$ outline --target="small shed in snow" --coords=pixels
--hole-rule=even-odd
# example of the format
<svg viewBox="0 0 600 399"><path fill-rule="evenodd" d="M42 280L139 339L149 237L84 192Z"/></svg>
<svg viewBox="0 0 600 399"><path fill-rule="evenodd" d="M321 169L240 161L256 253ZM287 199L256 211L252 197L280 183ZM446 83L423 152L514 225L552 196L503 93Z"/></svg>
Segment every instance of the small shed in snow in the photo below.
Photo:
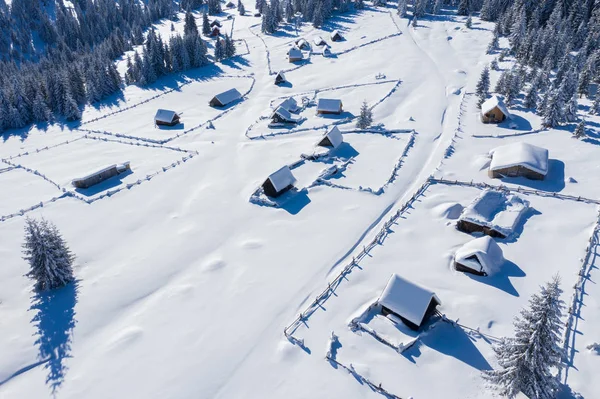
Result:
<svg viewBox="0 0 600 399"><path fill-rule="evenodd" d="M441 305L441 302L434 292L420 286L401 277L393 273L377 302L381 306L383 315L393 314L398 317L410 328L417 331L435 312L437 306Z"/></svg>
<svg viewBox="0 0 600 399"><path fill-rule="evenodd" d="M236 5L232 2L231 1L226 4L226 8L232 9L236 7Z"/></svg>
<svg viewBox="0 0 600 399"><path fill-rule="evenodd" d="M481 118L483 123L499 123L511 116L506 106L502 100L497 96L493 96L484 102L481 107Z"/></svg>
<svg viewBox="0 0 600 399"><path fill-rule="evenodd" d="M488 174L491 178L514 177L523 177L535 180L543 180L546 176L548 172L549 151L547 149L535 146L527 143L519 142L498 147L489 152L492 159L488 170Z"/></svg>
<svg viewBox="0 0 600 399"><path fill-rule="evenodd" d="M290 112L295 113L299 111L300 110L297 102L293 97L289 97L279 103L276 107L273 107L276 109L280 107L285 109L289 111Z"/></svg>
<svg viewBox="0 0 600 399"><path fill-rule="evenodd" d="M266 195L270 197L277 197L279 196L291 188L296 181L296 180L288 166L286 165L269 176L262 185L262 187Z"/></svg>
<svg viewBox="0 0 600 399"><path fill-rule="evenodd" d="M330 37L332 41L339 41L343 40L343 37L338 30L334 30L331 34Z"/></svg>
<svg viewBox="0 0 600 399"><path fill-rule="evenodd" d="M489 236L483 236L470 241L456 251L454 262L455 270L483 276L489 276L499 271L504 261L503 252L499 245Z"/></svg>
<svg viewBox="0 0 600 399"><path fill-rule="evenodd" d="M278 107L273 113L271 117L271 118L272 123L295 124L299 122L296 118L292 117L291 113L286 109L282 107Z"/></svg>
<svg viewBox="0 0 600 399"><path fill-rule="evenodd" d="M310 50L310 46L309 44L306 40L301 38L302 39L298 39L295 43L296 47L301 50Z"/></svg>
<svg viewBox="0 0 600 399"><path fill-rule="evenodd" d="M214 107L222 107L242 98L241 92L234 88L229 90L222 93L218 94L210 100L209 104Z"/></svg>
<svg viewBox="0 0 600 399"><path fill-rule="evenodd" d="M213 20L210 24L211 27L215 27L215 26L220 28L222 25L219 21L215 19L216 20Z"/></svg>
<svg viewBox="0 0 600 399"><path fill-rule="evenodd" d="M275 84L278 85L287 82L285 75L283 71L279 71L276 76L275 80Z"/></svg>
<svg viewBox="0 0 600 399"><path fill-rule="evenodd" d="M326 41L320 36L315 36L317 37L314 37L313 41L316 46L320 46L327 45Z"/></svg>
<svg viewBox="0 0 600 399"><path fill-rule="evenodd" d="M303 55L299 48L295 48L297 47L293 47L289 50L288 55L288 61L291 62L301 61L303 59Z"/></svg>
<svg viewBox="0 0 600 399"><path fill-rule="evenodd" d="M220 34L220 28L217 26L213 26L210 35L212 37L218 37Z"/></svg>
<svg viewBox="0 0 600 399"><path fill-rule="evenodd" d="M340 114L343 110L343 105L341 100L337 99L324 99L322 98L318 100L317 109L317 114Z"/></svg>
<svg viewBox="0 0 600 399"><path fill-rule="evenodd" d="M334 149L343 143L343 137L341 131L335 126L327 132L319 142L317 146L330 147Z"/></svg>
<svg viewBox="0 0 600 399"><path fill-rule="evenodd" d="M99 170L91 173L83 177L72 179L72 185L76 187L76 188L85 189L102 182L110 178L125 172L131 170L129 161L122 164L114 164Z"/></svg>
<svg viewBox="0 0 600 399"><path fill-rule="evenodd" d="M156 125L161 126L173 126L177 125L180 121L180 117L175 111L162 109L158 109L155 115L154 121Z"/></svg>

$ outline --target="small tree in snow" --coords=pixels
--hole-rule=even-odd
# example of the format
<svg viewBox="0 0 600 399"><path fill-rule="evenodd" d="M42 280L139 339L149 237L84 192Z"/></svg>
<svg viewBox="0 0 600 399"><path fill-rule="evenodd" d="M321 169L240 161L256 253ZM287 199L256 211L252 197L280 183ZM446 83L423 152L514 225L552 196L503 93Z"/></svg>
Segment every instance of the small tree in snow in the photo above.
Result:
<svg viewBox="0 0 600 399"><path fill-rule="evenodd" d="M238 9L239 15L244 16L246 11L244 5L241 0L238 0L237 11Z"/></svg>
<svg viewBox="0 0 600 399"><path fill-rule="evenodd" d="M478 104L479 108L487 98L489 94L490 82L490 77L489 68L486 66L481 73L480 78L477 84L476 92L479 99Z"/></svg>
<svg viewBox="0 0 600 399"><path fill-rule="evenodd" d="M470 4L469 0L461 0L458 6L458 10L457 11L458 15L466 16L469 14L470 10Z"/></svg>
<svg viewBox="0 0 600 399"><path fill-rule="evenodd" d="M561 340L560 335L563 328L561 320L564 303L560 298L562 291L559 286L560 278L555 275L552 280L541 287L540 294L534 294L529 302L529 309L523 309L520 316L514 321L515 333L515 338L504 338L494 348L500 368L496 370L484 371L484 377L498 390L500 395L514 398L520 392L533 399L547 399L554 398L559 385L556 376L551 372L555 368L560 367L563 352L559 345Z"/></svg>
<svg viewBox="0 0 600 399"><path fill-rule="evenodd" d="M565 118L567 122L573 122L577 120L578 119L577 115L578 109L578 97L577 93L574 93L571 98L566 105L565 112L564 111Z"/></svg>
<svg viewBox="0 0 600 399"><path fill-rule="evenodd" d="M418 26L418 19L416 15L413 15L412 23L412 27L415 28Z"/></svg>
<svg viewBox="0 0 600 399"><path fill-rule="evenodd" d="M564 120L563 110L564 106L564 100L563 100L560 92L557 90L552 93L549 93L544 99L546 105L544 110L542 124L544 127L551 128L556 126L563 122ZM539 110L543 108L538 107Z"/></svg>
<svg viewBox="0 0 600 399"><path fill-rule="evenodd" d="M73 281L74 279L72 266L75 258L55 225L49 222L44 219L38 220L27 218L25 226L25 241L23 245L23 250L24 258L30 265L30 271L26 274L37 282L35 286L37 290L45 290L61 287Z"/></svg>
<svg viewBox="0 0 600 399"><path fill-rule="evenodd" d="M404 17L406 16L407 6L407 0L398 0L397 7L397 12L400 17Z"/></svg>
<svg viewBox="0 0 600 399"><path fill-rule="evenodd" d="M368 105L366 101L363 101L360 114L358 117L357 121L356 126L358 129L365 129L369 127L372 123L372 112Z"/></svg>
<svg viewBox="0 0 600 399"><path fill-rule="evenodd" d="M597 92L593 104L592 103L591 113L596 115L600 115L600 92Z"/></svg>
<svg viewBox="0 0 600 399"><path fill-rule="evenodd" d="M465 23L466 28L471 29L472 27L472 19L471 15L469 15Z"/></svg>
<svg viewBox="0 0 600 399"><path fill-rule="evenodd" d="M583 120L579 122L573 134L573 137L580 139L585 137L586 136L585 129L586 131L585 121Z"/></svg>
<svg viewBox="0 0 600 399"><path fill-rule="evenodd" d="M210 35L211 31L210 23L209 20L208 16L206 12L203 13L202 26L202 34L206 36Z"/></svg>

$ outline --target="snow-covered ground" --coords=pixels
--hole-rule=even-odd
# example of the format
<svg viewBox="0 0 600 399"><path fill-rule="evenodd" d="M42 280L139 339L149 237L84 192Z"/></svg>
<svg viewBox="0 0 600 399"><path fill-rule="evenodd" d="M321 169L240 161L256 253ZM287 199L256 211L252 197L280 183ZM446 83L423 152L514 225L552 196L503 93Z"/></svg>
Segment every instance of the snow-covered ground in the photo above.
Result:
<svg viewBox="0 0 600 399"><path fill-rule="evenodd" d="M297 37L291 25L272 37L260 34L259 18L238 16L226 25L236 39L248 44L249 52L228 61L164 79L149 88L127 87L123 94L84 112L82 124L7 132L0 143L0 217L43 203L24 215L53 220L76 255L77 284L42 297L33 296L25 262L21 259L24 219L20 214L0 221L0 398L25 398L65 398L143 397L148 398L380 398L378 386L402 398L490 398L479 371L496 366L491 344L494 338L512 334L512 319L541 284L560 272L565 301L570 304L598 213L598 118L589 118L590 139L574 140L566 129L537 132L541 121L531 113L513 109L515 130L506 124L484 126L478 121L473 92L481 70L494 56L485 54L494 26L474 18L472 30L451 9L436 18L422 18L415 29L391 7L338 16L319 30L303 24L301 36L308 38L340 29L347 40L330 44L333 58L314 54L304 66L286 73L289 84L275 87L272 72L290 67L284 52ZM472 237L455 229L456 213L481 193L481 187L434 182L403 206L431 176L445 179L537 190L521 195L532 208L511 239L498 241L507 260L494 277L470 277L451 268L452 254ZM439 310L458 325L440 319L419 337L376 314L363 314L364 325L396 346L415 342L401 353L363 330L352 331L348 324L376 300L392 272L432 289L443 302ZM321 152L314 145L336 119L317 117L312 106L303 111L298 132L267 128L264 118L273 99L305 95L341 98L346 112L356 116L364 99L373 109L375 132L356 131L353 120L340 120L346 144L326 157L311 160L300 157ZM598 268L589 267L579 319L575 319L569 345L572 367L562 373L564 382L591 399L600 389L595 374L600 357L586 346L600 342ZM488 150L519 140L550 149L550 174L544 182L489 179L486 168ZM248 200L268 175L289 164L301 190L278 208L257 205ZM71 188L70 180L95 169L131 160L132 173L99 186L90 197ZM185 134L153 127L153 116L158 107L181 111ZM233 87L248 96L224 112L207 106L213 94ZM359 259L320 306L305 310L354 258ZM340 338L333 354L336 362L325 360L332 331ZM324 169L345 164L343 171L317 181ZM282 332L303 312L289 339ZM170 21L158 25L162 37L169 37Z"/></svg>

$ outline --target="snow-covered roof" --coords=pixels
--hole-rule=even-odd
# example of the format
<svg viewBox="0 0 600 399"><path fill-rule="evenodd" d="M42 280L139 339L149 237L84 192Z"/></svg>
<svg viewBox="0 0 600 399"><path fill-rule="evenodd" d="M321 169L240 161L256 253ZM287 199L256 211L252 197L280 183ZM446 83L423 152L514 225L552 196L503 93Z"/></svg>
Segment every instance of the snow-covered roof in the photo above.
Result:
<svg viewBox="0 0 600 399"><path fill-rule="evenodd" d="M324 138L328 138L330 143L332 144L333 148L337 148L337 147L344 142L343 137L341 132L337 126L335 126L327 132L323 137Z"/></svg>
<svg viewBox="0 0 600 399"><path fill-rule="evenodd" d="M481 106L481 114L485 114L489 112L495 108L498 107L500 110L507 118L510 117L510 113L507 108L502 99L501 99L497 96L494 95L489 99L484 102Z"/></svg>
<svg viewBox="0 0 600 399"><path fill-rule="evenodd" d="M175 111L162 109L158 109L155 116L155 121L168 123L172 122L173 118L175 117L176 113Z"/></svg>
<svg viewBox="0 0 600 399"><path fill-rule="evenodd" d="M487 189L482 192L477 198L463 210L460 219L469 222L482 226L491 228L507 237L511 235L523 214L529 209L529 202L513 194L508 194L504 192Z"/></svg>
<svg viewBox="0 0 600 399"><path fill-rule="evenodd" d="M401 277L394 273L389 280L378 301L379 304L387 308L418 326L422 323L424 316L433 297L440 305L441 302L434 292L420 286Z"/></svg>
<svg viewBox="0 0 600 399"><path fill-rule="evenodd" d="M92 171L81 177L74 178L71 183L73 183L77 181L84 181L94 176L98 175L114 168L115 169L121 174L124 170L129 169L130 162L128 161L127 161L120 164L113 164L98 170Z"/></svg>
<svg viewBox="0 0 600 399"><path fill-rule="evenodd" d="M278 115L283 119L291 122L295 122L296 120L291 114L288 110L282 107L279 107L273 112L272 117L277 114Z"/></svg>
<svg viewBox="0 0 600 399"><path fill-rule="evenodd" d="M334 31L330 33L332 34L330 36L332 39L337 36L342 37L341 33L337 30L334 30Z"/></svg>
<svg viewBox="0 0 600 399"><path fill-rule="evenodd" d="M279 108L283 108L291 112L294 112L298 110L298 104L296 100L292 97L288 97L282 101L276 106L274 107L275 109Z"/></svg>
<svg viewBox="0 0 600 399"><path fill-rule="evenodd" d="M221 104L226 105L241 98L241 93L236 89L234 88L229 90L222 93L216 95L215 97Z"/></svg>
<svg viewBox="0 0 600 399"><path fill-rule="evenodd" d="M493 158L490 164L490 170L496 170L503 169L515 166L521 166L546 176L548 169L548 161L549 153L547 149L539 147L523 142L518 142L498 147L490 151L489 155Z"/></svg>
<svg viewBox="0 0 600 399"><path fill-rule="evenodd" d="M483 236L470 241L457 250L455 256L455 261L478 272L484 272L489 276L499 271L504 261L502 250L495 240L488 236ZM473 255L476 259L472 259Z"/></svg>
<svg viewBox="0 0 600 399"><path fill-rule="evenodd" d="M286 165L270 175L268 178L271 182L276 191L278 192L293 184L296 180L291 171L289 167Z"/></svg>
<svg viewBox="0 0 600 399"><path fill-rule="evenodd" d="M319 111L334 112L338 112L341 110L342 106L342 101L338 99L324 99L322 98L318 100L317 109Z"/></svg>
<svg viewBox="0 0 600 399"><path fill-rule="evenodd" d="M281 77L283 81L286 81L286 79L285 75L283 71L279 71L277 75L277 76Z"/></svg>
<svg viewBox="0 0 600 399"><path fill-rule="evenodd" d="M306 40L301 38L296 41L296 45L300 48L304 47L305 46L309 46L309 44Z"/></svg>
<svg viewBox="0 0 600 399"><path fill-rule="evenodd" d="M325 41L321 36L317 36L315 38L314 36L313 42L316 44L314 45L320 46L327 43Z"/></svg>
<svg viewBox="0 0 600 399"><path fill-rule="evenodd" d="M290 58L296 58L300 59L304 57L303 56L302 52L297 48L294 47L289 50L288 54Z"/></svg>

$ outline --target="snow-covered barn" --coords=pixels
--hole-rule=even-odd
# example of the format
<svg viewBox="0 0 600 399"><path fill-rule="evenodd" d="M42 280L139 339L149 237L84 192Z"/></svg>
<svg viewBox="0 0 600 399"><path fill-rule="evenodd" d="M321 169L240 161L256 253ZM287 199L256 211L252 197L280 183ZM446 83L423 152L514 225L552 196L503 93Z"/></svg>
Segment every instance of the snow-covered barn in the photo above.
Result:
<svg viewBox="0 0 600 399"><path fill-rule="evenodd" d="M343 36L341 34L338 30L334 30L330 35L331 40L334 41L339 41L343 40Z"/></svg>
<svg viewBox="0 0 600 399"><path fill-rule="evenodd" d="M330 147L334 149L343 143L343 137L341 132L337 126L335 126L327 132L322 138L317 145L325 147Z"/></svg>
<svg viewBox="0 0 600 399"><path fill-rule="evenodd" d="M498 147L490 151L489 155L492 159L488 170L488 174L490 178L516 177L520 176L536 180L543 180L546 176L548 172L548 166L549 152L547 149L535 146L527 143L519 142Z"/></svg>
<svg viewBox="0 0 600 399"><path fill-rule="evenodd" d="M298 39L295 43L297 48L301 50L310 50L310 45L306 40L301 38L302 39Z"/></svg>
<svg viewBox="0 0 600 399"><path fill-rule="evenodd" d="M287 82L285 75L283 71L279 71L276 76L275 80L275 84L278 85Z"/></svg>
<svg viewBox="0 0 600 399"><path fill-rule="evenodd" d="M220 28L217 26L213 26L210 35L212 37L216 37L220 36Z"/></svg>
<svg viewBox="0 0 600 399"><path fill-rule="evenodd" d="M222 93L218 94L210 100L209 104L214 107L222 107L227 105L242 98L241 92L234 88L229 90Z"/></svg>
<svg viewBox="0 0 600 399"><path fill-rule="evenodd" d="M489 276L499 271L504 261L503 252L499 245L490 236L483 236L470 241L457 250L455 254L454 265L456 270L483 276Z"/></svg>
<svg viewBox="0 0 600 399"><path fill-rule="evenodd" d="M337 99L322 99L324 98L318 100L317 109L317 114L340 114L343 110L343 105L341 100Z"/></svg>
<svg viewBox="0 0 600 399"><path fill-rule="evenodd" d="M273 107L276 109L281 107L289 111L290 112L295 113L299 111L300 110L297 102L293 97L289 97L281 101L277 106Z"/></svg>
<svg viewBox="0 0 600 399"><path fill-rule="evenodd" d="M210 24L211 27L215 27L215 26L220 28L221 26L222 28L222 25L219 20L214 19L216 20L213 20Z"/></svg>
<svg viewBox="0 0 600 399"><path fill-rule="evenodd" d="M289 167L286 165L270 175L268 177L262 185L262 187L266 195L270 197L277 197L279 196L291 188L296 181Z"/></svg>
<svg viewBox="0 0 600 399"><path fill-rule="evenodd" d="M288 61L290 62L294 62L299 61L303 59L303 55L299 48L295 48L297 47L293 47L289 50L288 55Z"/></svg>
<svg viewBox="0 0 600 399"><path fill-rule="evenodd" d="M315 36L317 37L314 37L313 41L316 46L320 46L327 45L326 41L320 36Z"/></svg>
<svg viewBox="0 0 600 399"><path fill-rule="evenodd" d="M294 124L298 123L298 120L292 116L290 112L286 109L282 107L278 107L273 113L271 116L271 119L272 123L293 124Z"/></svg>
<svg viewBox="0 0 600 399"><path fill-rule="evenodd" d="M418 330L435 312L437 306L441 305L441 302L434 292L420 286L401 277L393 273L377 302L381 306L383 315L392 314L399 317L408 327L414 330Z"/></svg>
<svg viewBox="0 0 600 399"><path fill-rule="evenodd" d="M114 164L94 172L90 173L85 176L73 179L71 184L77 188L85 189L102 182L110 178L125 172L131 169L129 161L121 164Z"/></svg>
<svg viewBox="0 0 600 399"><path fill-rule="evenodd" d="M509 237L513 233L524 214L529 210L529 202L516 195L506 193L502 191L498 191L486 189L463 210L456 225L457 229L466 233L480 232L488 236L503 238Z"/></svg>
<svg viewBox="0 0 600 399"><path fill-rule="evenodd" d="M175 111L162 109L158 109L155 115L154 121L156 125L173 126L177 125L180 121L180 117Z"/></svg>
<svg viewBox="0 0 600 399"><path fill-rule="evenodd" d="M503 121L510 116L510 114L507 108L502 99L497 96L493 96L484 102L481 107L481 116L482 122L487 123L498 123Z"/></svg>

